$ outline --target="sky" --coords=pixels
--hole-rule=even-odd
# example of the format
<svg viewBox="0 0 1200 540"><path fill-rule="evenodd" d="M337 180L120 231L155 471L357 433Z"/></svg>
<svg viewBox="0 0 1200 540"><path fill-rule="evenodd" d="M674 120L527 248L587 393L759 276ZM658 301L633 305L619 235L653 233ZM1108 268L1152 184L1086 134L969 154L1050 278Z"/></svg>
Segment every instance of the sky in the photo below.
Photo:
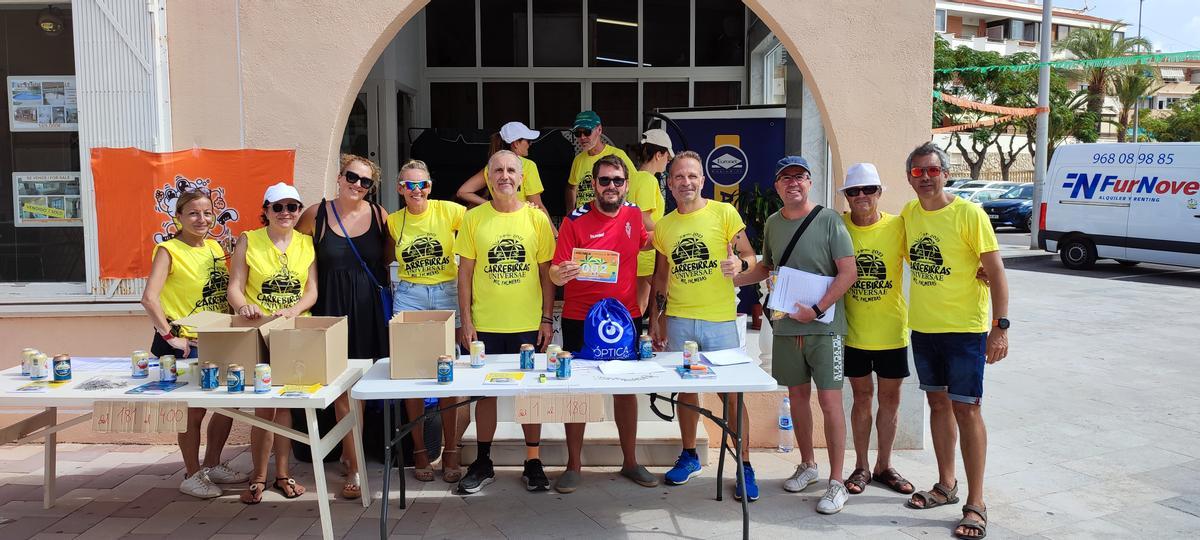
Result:
<svg viewBox="0 0 1200 540"><path fill-rule="evenodd" d="M1200 50L1200 0L1144 0L1142 7L1142 36L1150 40L1154 50L1169 52ZM1137 36L1138 6L1139 0L1054 0L1054 7L1078 9L1087 7L1089 14L1110 19L1120 19L1130 24L1126 35Z"/></svg>

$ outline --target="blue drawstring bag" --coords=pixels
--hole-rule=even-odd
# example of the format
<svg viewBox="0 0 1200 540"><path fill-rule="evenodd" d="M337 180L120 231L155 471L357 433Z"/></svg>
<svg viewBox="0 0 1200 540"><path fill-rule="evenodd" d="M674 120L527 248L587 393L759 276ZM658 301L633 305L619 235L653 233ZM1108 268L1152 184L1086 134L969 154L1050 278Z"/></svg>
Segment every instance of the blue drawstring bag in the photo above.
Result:
<svg viewBox="0 0 1200 540"><path fill-rule="evenodd" d="M592 305L584 322L583 349L576 354L577 358L592 360L638 360L637 343L638 336L631 315L622 303L612 298L606 298Z"/></svg>

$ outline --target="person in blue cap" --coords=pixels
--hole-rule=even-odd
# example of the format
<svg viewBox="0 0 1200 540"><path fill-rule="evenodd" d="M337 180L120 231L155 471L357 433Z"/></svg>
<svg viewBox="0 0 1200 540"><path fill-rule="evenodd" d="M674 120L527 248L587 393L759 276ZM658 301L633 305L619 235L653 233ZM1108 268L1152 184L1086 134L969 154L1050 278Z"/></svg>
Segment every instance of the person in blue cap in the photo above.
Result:
<svg viewBox="0 0 1200 540"><path fill-rule="evenodd" d="M572 132L580 148L572 163L565 192L565 199L567 212L581 207L596 198L592 185L592 173L595 162L605 155L615 155L625 162L628 172L637 169L624 151L614 146L606 144L603 139L603 130L600 117L593 111L588 110L578 113L573 124Z"/></svg>

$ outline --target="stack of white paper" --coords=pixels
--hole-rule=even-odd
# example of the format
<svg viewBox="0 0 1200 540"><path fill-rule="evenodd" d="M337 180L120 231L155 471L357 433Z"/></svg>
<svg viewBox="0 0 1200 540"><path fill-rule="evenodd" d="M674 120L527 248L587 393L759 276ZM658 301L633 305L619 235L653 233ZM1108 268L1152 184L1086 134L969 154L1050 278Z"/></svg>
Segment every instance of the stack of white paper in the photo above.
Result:
<svg viewBox="0 0 1200 540"><path fill-rule="evenodd" d="M796 311L795 306L798 304L811 306L817 303L825 294L833 281L834 277L819 275L788 267L781 267L778 271L767 307L773 310L790 314ZM815 320L827 324L833 321L836 305L830 306L823 316Z"/></svg>

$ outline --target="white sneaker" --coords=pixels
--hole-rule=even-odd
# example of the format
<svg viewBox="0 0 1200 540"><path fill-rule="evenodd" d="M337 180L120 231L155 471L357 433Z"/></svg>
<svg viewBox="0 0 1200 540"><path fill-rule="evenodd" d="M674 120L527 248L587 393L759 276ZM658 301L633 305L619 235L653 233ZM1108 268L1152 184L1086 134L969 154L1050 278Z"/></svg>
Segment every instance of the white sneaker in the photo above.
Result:
<svg viewBox="0 0 1200 540"><path fill-rule="evenodd" d="M785 491L792 492L799 492L817 481L819 474L817 465L815 463L811 465L805 464L796 466L795 472L783 484Z"/></svg>
<svg viewBox="0 0 1200 540"><path fill-rule="evenodd" d="M211 482L219 484L234 484L247 482L249 477L248 473L240 472L234 470L225 463L222 463L217 466L206 469L206 474Z"/></svg>
<svg viewBox="0 0 1200 540"><path fill-rule="evenodd" d="M822 514L834 514L840 512L843 508L848 499L848 493L842 481L830 480L829 487L817 504L816 511Z"/></svg>
<svg viewBox="0 0 1200 540"><path fill-rule="evenodd" d="M179 489L183 493L197 498L208 499L219 497L222 493L222 489L214 484L207 476L204 470L201 471L185 479L181 484Z"/></svg>

